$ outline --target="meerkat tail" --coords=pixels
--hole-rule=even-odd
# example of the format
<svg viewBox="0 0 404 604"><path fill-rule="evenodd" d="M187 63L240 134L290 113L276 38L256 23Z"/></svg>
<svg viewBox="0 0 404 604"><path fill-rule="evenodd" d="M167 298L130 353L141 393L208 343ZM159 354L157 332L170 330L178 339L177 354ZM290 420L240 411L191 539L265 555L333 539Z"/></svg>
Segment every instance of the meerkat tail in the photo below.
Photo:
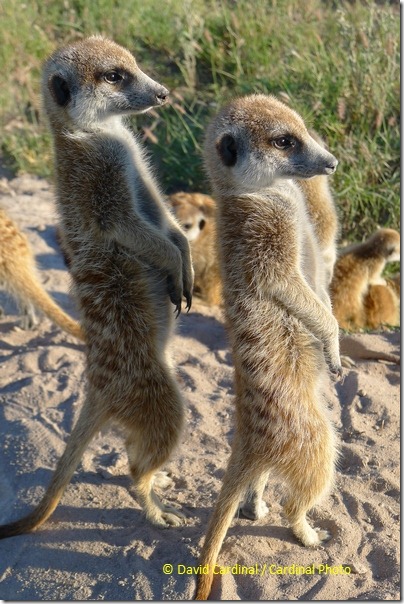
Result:
<svg viewBox="0 0 404 604"><path fill-rule="evenodd" d="M362 343L348 336L344 335L341 339L340 344L340 354L353 359L372 360L382 360L400 365L400 356L380 351L372 350Z"/></svg>
<svg viewBox="0 0 404 604"><path fill-rule="evenodd" d="M234 465L234 472L232 471L229 463L229 467L224 478L222 488L214 511L209 523L204 544L199 561L201 567L207 566L209 573L198 575L195 600L207 600L210 593L214 575L213 573L217 558L227 531L245 493L249 480L246 474L243 480L236 481L235 476L240 476L240 469Z"/></svg>
<svg viewBox="0 0 404 604"><path fill-rule="evenodd" d="M85 339L84 333L79 323L70 317L57 305L43 288L41 284L32 273L25 275L23 292L21 298L26 299L28 295L31 302L51 320L66 332L84 341Z"/></svg>
<svg viewBox="0 0 404 604"><path fill-rule="evenodd" d="M35 530L48 519L55 509L61 498L66 487L70 481L74 472L79 464L85 449L95 434L101 427L104 422L104 418L96 418L91 415L91 409L88 409L89 405L85 403L76 425L67 441L66 448L58 463L50 483L40 503L31 513L17 521L0 526L0 539L6 538L30 532Z"/></svg>

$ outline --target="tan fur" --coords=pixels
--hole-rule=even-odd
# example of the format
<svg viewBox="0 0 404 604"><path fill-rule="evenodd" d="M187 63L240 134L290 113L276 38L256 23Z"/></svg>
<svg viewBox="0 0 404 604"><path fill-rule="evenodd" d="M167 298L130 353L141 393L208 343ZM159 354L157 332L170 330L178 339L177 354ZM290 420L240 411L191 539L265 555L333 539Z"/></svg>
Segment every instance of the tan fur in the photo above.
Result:
<svg viewBox="0 0 404 604"><path fill-rule="evenodd" d="M334 269L334 273L331 285L331 295L333 306L333 310L341 328L352 331L368 327L374 328L391 321L396 325L398 320L398 306L394 303L393 290L388 289L382 274L387 262L400 260L400 236L398 232L392 229L382 228L377 231L363 243L355 244L341 250Z"/></svg>
<svg viewBox="0 0 404 604"><path fill-rule="evenodd" d="M386 282L389 287L393 290L400 300L401 290L401 273L397 273L391 277L387 278L386 277Z"/></svg>
<svg viewBox="0 0 404 604"><path fill-rule="evenodd" d="M206 599L210 593L213 569L224 537L241 499L245 496L243 511L252 518L261 517L267 509L261 498L270 471L282 480L286 488L285 511L295 535L305 546L317 546L328 534L309 527L305 514L332 485L336 452L334 432L321 391L322 383L327 377L327 364L334 373L341 374L337 323L331 312L329 299L324 289L324 269L321 252L305 204L305 198L292 178L308 178L318 174L331 174L337 165L336 159L311 138L300 116L273 97L254 95L236 100L220 112L208 129L205 150L205 159L218 209L218 239L223 281L224 304L235 369L236 430L230 459L216 507L209 524L200 560L201 565L209 565L210 574L198 576L196 599Z"/></svg>
<svg viewBox="0 0 404 604"><path fill-rule="evenodd" d="M136 140L122 122L121 115L144 111L165 102L168 91L143 73L127 50L101 37L92 37L56 52L45 64L43 82L44 102L54 139L56 166L57 201L64 247L71 261L71 273L87 342L87 395L80 415L42 501L26 518L0 528L0 537L6 537L35 529L52 513L79 462L88 443L105 422L118 421L126 431L126 444L130 468L138 499L150 521L159 527L182 523L181 513L160 503L152 488L155 472L167 459L178 442L183 422L183 405L167 351L173 328L173 309L169 298L180 312L182 293L191 305L192 269L188 242L166 206Z"/></svg>
<svg viewBox="0 0 404 604"><path fill-rule="evenodd" d="M31 329L38 323L34 309L36 308L43 312L51 320L68 333L84 341L84 335L79 324L67 315L62 310L51 298L43 288L38 278L34 258L27 238L10 218L4 210L0 208L0 283L19 303L22 313L21 328L26 329Z"/></svg>
<svg viewBox="0 0 404 604"><path fill-rule="evenodd" d="M217 254L217 248L215 226L216 203L210 196L200 193L191 193L179 192L169 196L168 200L190 243L195 274L194 289L194 294L199 296L209 304L219 305L222 301L221 292L221 282L219 264Z"/></svg>
<svg viewBox="0 0 404 604"><path fill-rule="evenodd" d="M307 209L312 223L314 227L317 238L324 259L326 287L329 287L332 277L337 254L337 238L339 231L338 217L329 183L329 177L324 175L319 175L309 179L300 179L297 181L306 198ZM322 146L326 148L324 143L317 133L310 131L310 135Z"/></svg>
<svg viewBox="0 0 404 604"><path fill-rule="evenodd" d="M213 219L216 211L216 204L212 197L199 193L187 193L181 192L169 196L169 202L173 209L191 244L193 263L195 274L194 293L201 296L208 304L220 304L222 300L220 272L217 256L217 249L215 228ZM332 278L333 269L336 259L336 245L339 229L337 213L329 184L329 176L321 175L306 179L296 179L306 199L306 207L315 231L324 262L325 287L328 288ZM310 131L310 135L321 145L326 148L324 143L317 133ZM203 229L198 228L201 220L203 221Z"/></svg>
<svg viewBox="0 0 404 604"><path fill-rule="evenodd" d="M364 298L365 328L376 329L384 325L391 326L398 326L400 323L399 300L393 288L389 286L389 284L386 280L386 285L378 284L369 285L368 291Z"/></svg>

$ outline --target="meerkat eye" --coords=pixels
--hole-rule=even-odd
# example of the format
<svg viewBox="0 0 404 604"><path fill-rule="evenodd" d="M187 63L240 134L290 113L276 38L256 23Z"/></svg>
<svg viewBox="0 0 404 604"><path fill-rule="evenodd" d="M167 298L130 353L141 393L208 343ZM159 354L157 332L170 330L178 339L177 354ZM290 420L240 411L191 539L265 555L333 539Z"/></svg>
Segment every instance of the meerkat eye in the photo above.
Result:
<svg viewBox="0 0 404 604"><path fill-rule="evenodd" d="M286 136L282 136L272 140L272 145L276 148L280 150L286 150L292 148L296 145L296 141L292 137Z"/></svg>
<svg viewBox="0 0 404 604"><path fill-rule="evenodd" d="M105 81L111 84L115 84L123 80L123 77L119 72L115 71L112 71L105 73L104 76Z"/></svg>
<svg viewBox="0 0 404 604"><path fill-rule="evenodd" d="M206 221L203 219L201 219L199 223L199 228L201 232L204 228L206 224Z"/></svg>
<svg viewBox="0 0 404 604"><path fill-rule="evenodd" d="M192 223L184 223L183 225L183 229L187 231L191 229L192 227Z"/></svg>

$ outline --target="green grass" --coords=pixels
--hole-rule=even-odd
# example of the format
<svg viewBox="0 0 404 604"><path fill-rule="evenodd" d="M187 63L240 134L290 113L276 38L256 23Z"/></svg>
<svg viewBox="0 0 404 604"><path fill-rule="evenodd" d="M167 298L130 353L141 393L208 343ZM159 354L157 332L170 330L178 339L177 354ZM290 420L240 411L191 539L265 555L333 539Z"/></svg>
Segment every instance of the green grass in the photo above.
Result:
<svg viewBox="0 0 404 604"><path fill-rule="evenodd" d="M255 92L266 92L278 95L303 115L307 122L321 134L341 162L332 183L340 213L343 239L362 240L379 225L399 228L400 196L400 125L399 4L367 2L337 3L325 0L206 0L101 0L94 4L83 0L52 0L19 2L15 0L0 0L0 64L7 79L0 91L0 122L3 132L1 151L4 160L17 172L24 171L49 177L52 171L50 138L41 111L39 88L41 63L57 45L94 33L107 35L132 50L142 69L172 90L172 102L157 113L132 119L133 128L141 133L158 168L160 181L167 192L180 189L209 191L201 160L201 146L207 122L218 106L233 96Z"/></svg>

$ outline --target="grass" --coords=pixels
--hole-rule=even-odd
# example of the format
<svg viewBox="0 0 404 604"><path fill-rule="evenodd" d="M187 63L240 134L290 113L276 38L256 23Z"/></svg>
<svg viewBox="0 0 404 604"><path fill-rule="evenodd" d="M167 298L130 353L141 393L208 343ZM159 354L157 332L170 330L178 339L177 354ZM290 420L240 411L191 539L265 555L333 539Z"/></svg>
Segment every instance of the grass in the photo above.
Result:
<svg viewBox="0 0 404 604"><path fill-rule="evenodd" d="M42 60L58 45L94 33L105 34L131 49L146 72L172 90L171 103L159 111L132 120L132 128L139 131L159 169L159 177L166 192L182 189L208 191L201 159L201 146L207 121L218 106L233 96L255 92L274 93L290 104L322 135L341 163L332 182L340 214L343 240L361 240L375 230L377 225L399 228L400 206L400 66L399 62L400 24L399 6L388 3L363 2L337 3L325 0L212 0L122 0L101 0L94 4L79 0L51 0L19 2L15 0L1 0L0 62L4 73L12 75L0 91L0 121L3 131L1 150L4 159L15 172L23 171L48 176L52 173L51 144L40 106L39 83Z"/></svg>

